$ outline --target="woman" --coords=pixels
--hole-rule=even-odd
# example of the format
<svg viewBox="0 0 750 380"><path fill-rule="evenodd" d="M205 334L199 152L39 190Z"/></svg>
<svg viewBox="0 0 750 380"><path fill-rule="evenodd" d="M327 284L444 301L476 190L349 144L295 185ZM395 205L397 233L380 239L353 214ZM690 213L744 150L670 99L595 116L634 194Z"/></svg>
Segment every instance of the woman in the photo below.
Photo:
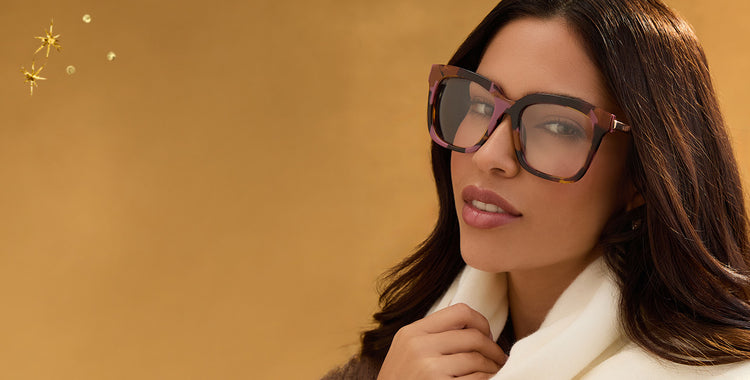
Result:
<svg viewBox="0 0 750 380"><path fill-rule="evenodd" d="M587 379L750 378L750 235L739 176L701 47L687 24L656 0L503 0L476 28L446 66L436 64L431 71L429 114L433 167L440 203L439 219L433 232L416 253L389 272L389 284L381 296L382 310L373 316L379 325L363 334L361 353L327 378L406 378Z"/></svg>

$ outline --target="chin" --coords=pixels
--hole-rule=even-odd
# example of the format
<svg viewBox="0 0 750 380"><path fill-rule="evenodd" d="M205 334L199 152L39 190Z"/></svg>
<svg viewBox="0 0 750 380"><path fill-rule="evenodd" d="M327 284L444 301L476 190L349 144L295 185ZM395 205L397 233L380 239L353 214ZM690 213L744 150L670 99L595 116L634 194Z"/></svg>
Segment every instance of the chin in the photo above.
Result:
<svg viewBox="0 0 750 380"><path fill-rule="evenodd" d="M503 255L495 250L492 251L465 247L461 246L461 255L466 264L476 269L486 272L497 273L510 271L512 267L510 260L506 259Z"/></svg>

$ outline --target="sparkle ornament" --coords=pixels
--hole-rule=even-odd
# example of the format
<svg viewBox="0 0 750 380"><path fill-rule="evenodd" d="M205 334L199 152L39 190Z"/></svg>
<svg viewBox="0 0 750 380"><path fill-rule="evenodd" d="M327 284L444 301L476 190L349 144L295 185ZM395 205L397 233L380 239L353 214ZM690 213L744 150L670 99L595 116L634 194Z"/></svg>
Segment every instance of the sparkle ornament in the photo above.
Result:
<svg viewBox="0 0 750 380"><path fill-rule="evenodd" d="M47 48L46 57L49 57L50 47L55 47L59 51L62 49L59 43L59 39L60 35L53 35L53 20L51 20L49 31L45 30L46 36L42 37L38 36L34 38L41 40L42 44L34 53L35 54L42 50L46 46Z"/></svg>
<svg viewBox="0 0 750 380"><path fill-rule="evenodd" d="M72 75L75 74L76 70L76 68L74 66L70 65L66 67L66 72L68 75Z"/></svg>
<svg viewBox="0 0 750 380"><path fill-rule="evenodd" d="M36 81L39 80L43 80L47 79L39 76L39 73L44 69L44 65L37 70L35 70L35 64L36 63L32 62L31 71L27 71L23 66L20 71L24 74L25 78L25 83L29 83L30 89L30 96L33 96L33 89L37 86Z"/></svg>
<svg viewBox="0 0 750 380"><path fill-rule="evenodd" d="M83 22L88 24L89 23L92 21L92 17L88 14L85 14L82 18L82 20Z"/></svg>
<svg viewBox="0 0 750 380"><path fill-rule="evenodd" d="M108 52L106 57L108 61L112 61L116 58L116 54L112 51Z"/></svg>

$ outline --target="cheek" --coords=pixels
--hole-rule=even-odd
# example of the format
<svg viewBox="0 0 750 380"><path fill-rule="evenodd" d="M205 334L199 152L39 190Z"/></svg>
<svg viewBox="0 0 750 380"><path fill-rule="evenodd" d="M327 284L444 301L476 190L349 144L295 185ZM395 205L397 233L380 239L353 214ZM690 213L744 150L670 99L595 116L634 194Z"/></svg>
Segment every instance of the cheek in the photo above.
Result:
<svg viewBox="0 0 750 380"><path fill-rule="evenodd" d="M457 152L451 152L451 161L450 159L451 175L452 184L455 200L461 198L461 184L464 178L471 168L471 155Z"/></svg>
<svg viewBox="0 0 750 380"><path fill-rule="evenodd" d="M463 202L460 191L474 179L483 178L490 181L484 185L495 185L494 190L516 202L524 216L516 225L497 230L478 230L467 226L461 221L461 246L463 258L471 265L482 270L497 272L538 267L571 260L582 260L590 254L597 244L602 230L608 221L624 204L620 195L625 190L623 177L626 148L610 143L603 143L600 152L584 178L574 184L560 184L542 179L523 171L513 178L491 179L477 169L472 160L472 155L453 152L451 156L452 182L458 215L460 221Z"/></svg>
<svg viewBox="0 0 750 380"><path fill-rule="evenodd" d="M593 248L598 242L601 232L606 224L615 214L620 212L625 204L623 195L627 188L627 183L624 179L624 160L617 154L609 154L605 153L597 162L593 163L586 175L579 182L568 185L563 185L552 184L557 190L542 191L534 196L543 209L549 210L550 218L543 223L557 237L581 248Z"/></svg>
<svg viewBox="0 0 750 380"><path fill-rule="evenodd" d="M561 186L576 186L574 185L561 185L553 191L546 191L534 197L537 204L534 208L534 220L531 235L540 237L540 241L550 241L555 245L554 249L566 256L572 256L587 253L593 249L597 243L602 230L615 210L616 206L609 193L604 192L600 193L596 187L591 187L580 184L579 188L565 188Z"/></svg>

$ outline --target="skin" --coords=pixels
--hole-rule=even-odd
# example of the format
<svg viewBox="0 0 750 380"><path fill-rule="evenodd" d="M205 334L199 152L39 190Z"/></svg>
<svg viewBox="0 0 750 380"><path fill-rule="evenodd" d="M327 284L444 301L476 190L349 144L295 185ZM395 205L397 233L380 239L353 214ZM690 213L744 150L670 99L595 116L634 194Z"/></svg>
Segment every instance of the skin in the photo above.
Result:
<svg viewBox="0 0 750 380"><path fill-rule="evenodd" d="M511 123L507 115L484 145L475 154L452 152L451 171L457 212L459 219L462 257L471 266L487 272L508 272L510 314L517 340L537 330L558 297L583 269L601 254L595 247L604 225L614 214L635 206L642 200L624 178L625 164L630 142L629 135L617 132L605 137L586 175L574 184L561 184L537 177L525 171L517 161L511 136ZM577 34L560 18L543 19L522 18L505 25L489 44L476 72L499 84L507 98L518 99L528 94L542 92L576 97L616 114L619 110L609 96L600 73L587 53ZM397 334L383 365L379 379L398 378L425 378L435 379L462 376L469 378L488 378L497 370L488 365L487 361L496 364L498 369L504 364L505 356L485 347L489 344L497 346L490 338L484 317L465 306L455 305L458 312L448 308L405 327ZM466 206L461 194L468 185L496 193L510 203L522 216L505 225L488 229L472 227L463 220L462 209ZM486 339L475 338L468 345L458 334L477 329ZM474 360L467 355L456 357L459 353L472 353Z"/></svg>
<svg viewBox="0 0 750 380"><path fill-rule="evenodd" d="M444 379L448 378L475 379L487 379L499 370L508 358L491 337L489 323L481 314L464 304L456 304L434 313L399 330L396 334L377 379Z"/></svg>

